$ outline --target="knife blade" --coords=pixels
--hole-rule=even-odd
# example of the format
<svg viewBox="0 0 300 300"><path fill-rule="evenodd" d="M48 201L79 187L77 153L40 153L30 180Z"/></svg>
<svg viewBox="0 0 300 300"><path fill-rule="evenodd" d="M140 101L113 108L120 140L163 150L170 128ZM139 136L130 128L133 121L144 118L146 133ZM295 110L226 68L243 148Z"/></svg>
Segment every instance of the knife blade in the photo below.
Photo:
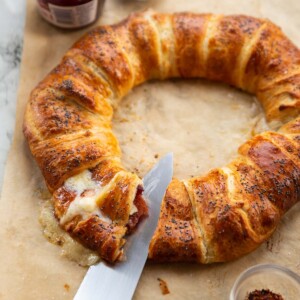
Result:
<svg viewBox="0 0 300 300"><path fill-rule="evenodd" d="M149 217L140 223L135 233L128 238L126 245L126 253L127 257L126 261L118 263L115 265L109 265L102 261L96 265L90 267L73 300L118 300L120 299L127 300L131 299L133 295L143 269L147 258L149 244L156 228L159 216L161 203L167 188L172 178L173 172L173 154L169 153L159 160L159 161L146 175L143 179L144 187L144 196L147 202L149 210Z"/></svg>

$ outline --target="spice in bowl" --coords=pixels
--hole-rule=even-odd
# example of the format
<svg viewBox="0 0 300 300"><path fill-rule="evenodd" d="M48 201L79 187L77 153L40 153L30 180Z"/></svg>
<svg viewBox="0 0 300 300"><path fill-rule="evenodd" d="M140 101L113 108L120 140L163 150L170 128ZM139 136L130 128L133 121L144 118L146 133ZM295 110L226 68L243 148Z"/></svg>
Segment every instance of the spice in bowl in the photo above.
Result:
<svg viewBox="0 0 300 300"><path fill-rule="evenodd" d="M284 300L284 298L279 294L274 293L268 289L263 289L261 290L255 290L248 294L245 300Z"/></svg>

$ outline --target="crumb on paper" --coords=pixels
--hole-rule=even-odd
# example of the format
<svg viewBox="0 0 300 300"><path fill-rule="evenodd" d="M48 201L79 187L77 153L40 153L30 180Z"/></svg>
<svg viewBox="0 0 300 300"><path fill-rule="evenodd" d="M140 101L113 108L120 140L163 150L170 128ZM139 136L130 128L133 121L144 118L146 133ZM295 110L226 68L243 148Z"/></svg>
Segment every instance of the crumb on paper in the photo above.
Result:
<svg viewBox="0 0 300 300"><path fill-rule="evenodd" d="M266 247L268 251L273 252L273 245L274 247L273 241L269 240L267 240L266 243Z"/></svg>
<svg viewBox="0 0 300 300"><path fill-rule="evenodd" d="M70 288L70 285L66 283L64 285L64 289L69 292Z"/></svg>
<svg viewBox="0 0 300 300"><path fill-rule="evenodd" d="M130 122L129 121L129 119L125 118L121 118L119 121L119 122L124 123Z"/></svg>
<svg viewBox="0 0 300 300"><path fill-rule="evenodd" d="M36 189L35 189L34 193L36 197L40 199L41 200L49 200L52 196L48 189L45 187L40 187Z"/></svg>
<svg viewBox="0 0 300 300"><path fill-rule="evenodd" d="M158 278L157 279L159 282L159 284L162 294L165 295L170 293L169 289L167 285L166 281L162 280L164 279Z"/></svg>
<svg viewBox="0 0 300 300"><path fill-rule="evenodd" d="M156 160L159 156L159 154L155 154L154 157Z"/></svg>
<svg viewBox="0 0 300 300"><path fill-rule="evenodd" d="M265 242L266 248L269 252L277 254L278 253L279 253L281 246L281 240L282 240L280 232L276 232L275 235L274 235Z"/></svg>

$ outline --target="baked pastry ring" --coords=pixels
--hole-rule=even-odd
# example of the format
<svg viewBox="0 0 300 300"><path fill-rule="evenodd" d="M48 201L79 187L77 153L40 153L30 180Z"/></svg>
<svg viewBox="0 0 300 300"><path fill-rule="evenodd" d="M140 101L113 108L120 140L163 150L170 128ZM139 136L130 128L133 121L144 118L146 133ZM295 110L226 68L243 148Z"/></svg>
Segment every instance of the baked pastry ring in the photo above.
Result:
<svg viewBox="0 0 300 300"><path fill-rule="evenodd" d="M221 15L184 13L162 14L149 10L132 14L126 19L115 25L95 28L77 41L65 55L59 65L32 91L25 115L24 132L33 155L37 162L52 193L56 216L62 227L85 246L98 252L102 259L113 262L120 259L123 253L124 235L134 229L140 219L147 215L147 207L142 196L142 182L135 174L125 171L121 163L119 145L111 129L113 108L123 96L135 86L151 79L182 78L200 77L227 83L255 95L263 107L270 127L275 130L257 135L241 146L235 159L225 167L212 170L207 175L182 181L174 179L168 187L161 209L160 219L149 249L149 258L158 261L194 261L203 263L222 262L237 258L255 249L272 234L284 213L299 200L300 188L300 162L299 158L300 124L300 50L270 21L242 15L225 16Z"/></svg>

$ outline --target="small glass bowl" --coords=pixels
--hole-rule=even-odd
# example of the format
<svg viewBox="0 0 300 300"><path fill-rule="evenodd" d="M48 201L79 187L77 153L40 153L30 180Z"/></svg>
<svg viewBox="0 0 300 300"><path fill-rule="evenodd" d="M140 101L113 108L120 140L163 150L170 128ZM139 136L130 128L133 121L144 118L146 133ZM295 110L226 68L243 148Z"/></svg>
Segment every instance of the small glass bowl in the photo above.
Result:
<svg viewBox="0 0 300 300"><path fill-rule="evenodd" d="M284 300L300 300L300 276L288 269L284 267L278 265L270 264L261 264L251 267L246 270L238 277L233 286L230 293L230 300L246 300L249 293L256 290L268 289L274 293L279 294L283 297Z"/></svg>

